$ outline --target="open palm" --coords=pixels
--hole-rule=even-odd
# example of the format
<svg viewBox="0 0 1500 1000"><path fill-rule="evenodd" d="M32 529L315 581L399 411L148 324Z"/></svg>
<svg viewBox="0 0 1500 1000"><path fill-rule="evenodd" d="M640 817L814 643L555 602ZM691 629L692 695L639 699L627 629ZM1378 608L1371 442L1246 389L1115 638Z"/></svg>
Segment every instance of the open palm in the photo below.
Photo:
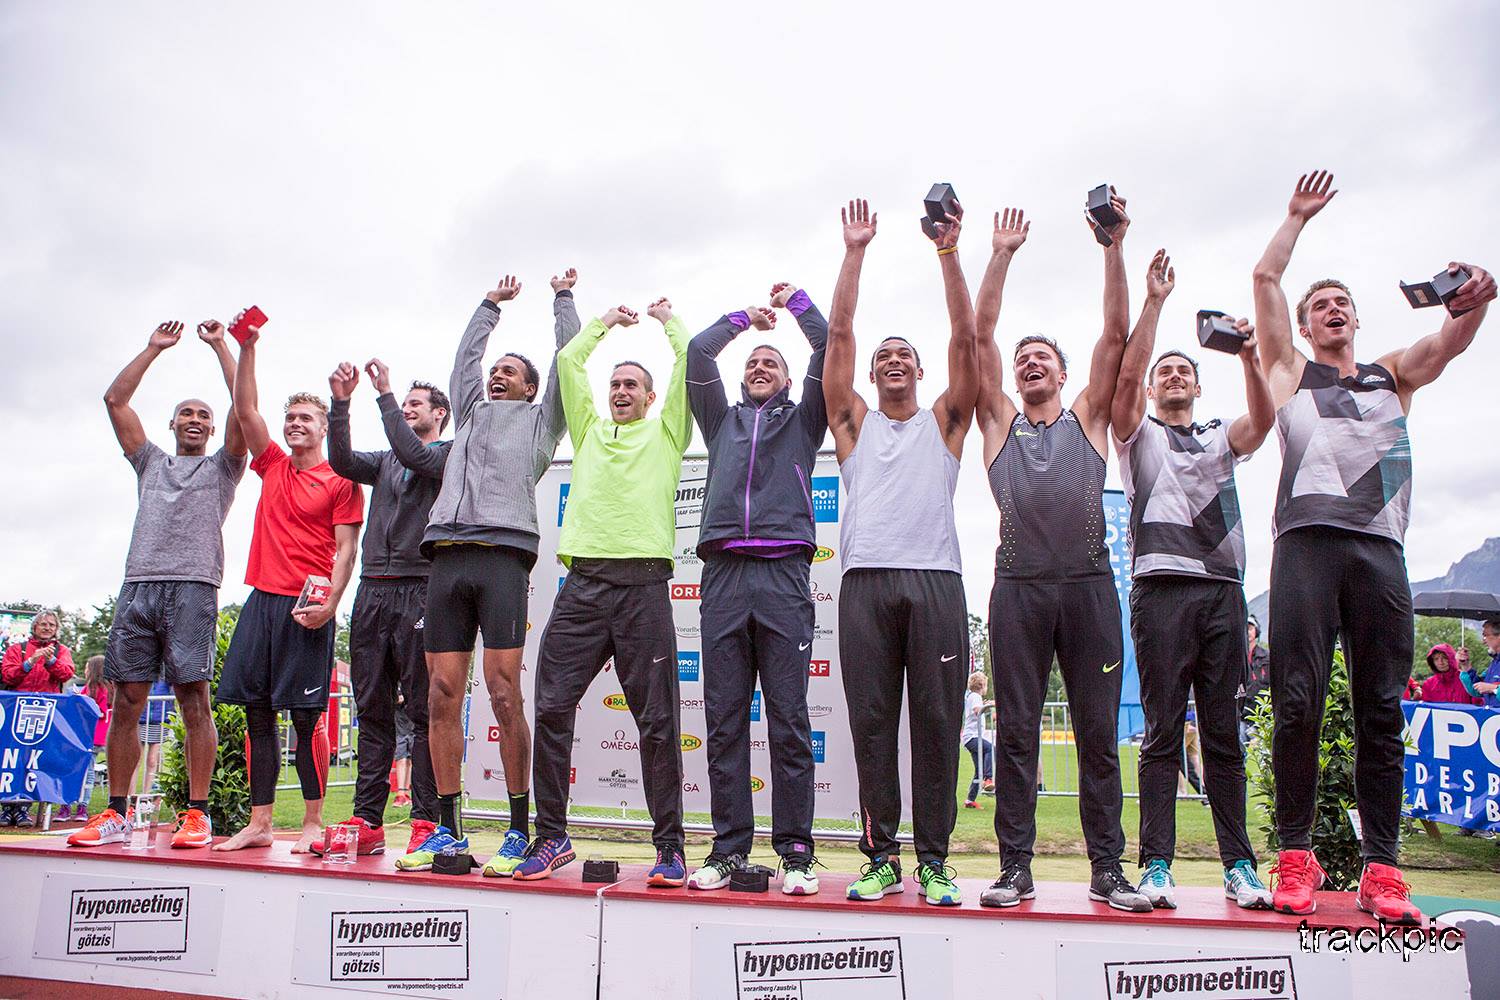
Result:
<svg viewBox="0 0 1500 1000"><path fill-rule="evenodd" d="M1311 219L1337 194L1337 190L1330 190L1333 178L1331 173L1321 170L1311 174L1302 176L1288 207L1289 214L1299 217L1305 221Z"/></svg>
<svg viewBox="0 0 1500 1000"><path fill-rule="evenodd" d="M992 248L995 253L1004 252L1013 253L1023 245L1029 232L1029 222L1024 219L1024 210L1007 208L1002 212L996 212L994 220L994 230L992 236Z"/></svg>
<svg viewBox="0 0 1500 1000"><path fill-rule="evenodd" d="M865 246L872 240L876 232L877 216L869 211L868 202L862 199L850 201L848 209L841 209L845 246L851 249Z"/></svg>

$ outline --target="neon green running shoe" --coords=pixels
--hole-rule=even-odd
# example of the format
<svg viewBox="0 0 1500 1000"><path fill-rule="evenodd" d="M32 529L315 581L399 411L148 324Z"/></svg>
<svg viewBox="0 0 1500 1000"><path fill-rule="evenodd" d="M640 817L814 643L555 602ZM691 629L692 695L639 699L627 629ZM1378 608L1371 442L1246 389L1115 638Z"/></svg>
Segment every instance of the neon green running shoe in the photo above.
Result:
<svg viewBox="0 0 1500 1000"><path fill-rule="evenodd" d="M848 887L847 898L854 900L877 900L888 894L897 893L904 891L901 874L899 857L890 856L874 859L863 867L860 878Z"/></svg>
<svg viewBox="0 0 1500 1000"><path fill-rule="evenodd" d="M939 863L921 862L916 877L925 892L924 901L930 905L956 906L961 904L961 890L953 880L954 869Z"/></svg>
<svg viewBox="0 0 1500 1000"><path fill-rule="evenodd" d="M395 863L396 869L400 871L427 871L431 869L436 854L447 848L460 852L467 852L469 848L468 838L456 839L445 826L437 826L434 831L421 845L418 849L397 859Z"/></svg>
<svg viewBox="0 0 1500 1000"><path fill-rule="evenodd" d="M519 830L513 828L508 830L498 852L489 859L481 873L483 877L512 877L516 869L524 859L528 840Z"/></svg>

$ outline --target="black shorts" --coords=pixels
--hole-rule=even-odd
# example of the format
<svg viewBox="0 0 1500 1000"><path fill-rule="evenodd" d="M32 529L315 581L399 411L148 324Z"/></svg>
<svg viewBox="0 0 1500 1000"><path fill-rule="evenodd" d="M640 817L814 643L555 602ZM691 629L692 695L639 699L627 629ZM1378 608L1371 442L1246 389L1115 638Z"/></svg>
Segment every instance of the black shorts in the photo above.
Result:
<svg viewBox="0 0 1500 1000"><path fill-rule="evenodd" d="M216 696L218 702L251 706L268 706L275 709L326 708L330 695L329 687L334 663L334 647L337 624L333 618L318 630L309 630L290 617L298 598L255 590L244 604L227 652Z"/></svg>
<svg viewBox="0 0 1500 1000"><path fill-rule="evenodd" d="M218 620L217 587L197 581L143 581L125 583L119 594L105 652L104 679L116 683L151 683L159 677L174 685L208 681L212 677Z"/></svg>
<svg viewBox="0 0 1500 1000"><path fill-rule="evenodd" d="M428 582L427 615L424 627L425 649L431 653L472 651L477 633L482 633L484 648L497 650L523 648L526 638L529 583L529 570L521 552L511 547L466 544L436 546Z"/></svg>

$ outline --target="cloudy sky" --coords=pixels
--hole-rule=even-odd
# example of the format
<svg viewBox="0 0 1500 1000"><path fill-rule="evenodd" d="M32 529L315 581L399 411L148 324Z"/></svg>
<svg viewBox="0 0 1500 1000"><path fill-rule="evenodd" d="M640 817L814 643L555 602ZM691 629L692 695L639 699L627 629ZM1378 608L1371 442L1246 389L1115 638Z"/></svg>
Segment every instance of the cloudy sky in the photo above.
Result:
<svg viewBox="0 0 1500 1000"><path fill-rule="evenodd" d="M1 598L23 595L76 608L117 590L134 509L134 477L120 456L99 397L160 320L224 318L253 301L271 316L261 354L262 400L319 389L338 361L384 357L396 378L446 381L455 340L482 292L507 272L526 285L492 342L545 358L551 338L549 275L577 266L581 312L668 295L693 329L791 280L826 308L842 254L838 206L852 195L869 198L882 223L866 263L856 330L865 348L895 332L924 347L927 404L943 387L946 320L937 263L916 222L930 182L951 180L970 214L961 256L974 289L987 259L989 213L1016 204L1034 220L1031 238L1012 268L999 335L1005 347L1034 330L1054 335L1074 357L1077 387L1100 326L1101 254L1077 216L1086 189L1114 182L1135 216L1126 250L1136 306L1153 249L1171 250L1179 283L1163 314L1160 344L1190 345L1196 308L1248 309L1251 267L1279 221L1299 172L1332 168L1342 193L1306 232L1286 278L1292 294L1326 274L1349 281L1361 313L1360 357L1373 358L1435 329L1439 315L1409 310L1396 287L1459 259L1500 267L1494 203L1500 187L1500 71L1491 51L1500 16L1490 4L1248 4L1224 14L1211 4L1055 5L863 9L769 2L752 5L507 5L259 4L232 12L213 5L5 4L0 15L0 309L8 390L0 401L10 484L0 495L0 547L8 556ZM1418 397L1411 416L1417 488L1407 556L1413 578L1436 575L1495 530L1500 500L1492 379L1500 319L1492 319L1468 354ZM189 335L150 371L135 401L154 440L165 445L171 404L188 393L228 406L211 353ZM982 607L990 582L996 521L974 432L958 497L971 605ZM1249 537L1249 594L1268 580L1270 512L1279 460L1274 439L1239 474ZM249 476L228 522L225 600L238 600L258 482ZM1238 415L1244 404L1238 361L1204 358L1202 415ZM596 356L601 387L608 359L633 355L664 373L670 362L657 325L647 322L612 339ZM354 399L356 445L382 441L368 385ZM782 328L794 366L807 356L793 323ZM732 372L751 344L725 352Z"/></svg>

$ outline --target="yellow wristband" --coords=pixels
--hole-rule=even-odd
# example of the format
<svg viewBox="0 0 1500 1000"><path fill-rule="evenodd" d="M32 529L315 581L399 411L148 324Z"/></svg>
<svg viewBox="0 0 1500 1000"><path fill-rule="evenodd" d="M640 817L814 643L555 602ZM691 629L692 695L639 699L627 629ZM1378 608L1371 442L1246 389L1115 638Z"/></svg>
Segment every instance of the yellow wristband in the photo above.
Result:
<svg viewBox="0 0 1500 1000"><path fill-rule="evenodd" d="M938 250L937 253L940 256L956 253L958 247L954 246Z"/></svg>

